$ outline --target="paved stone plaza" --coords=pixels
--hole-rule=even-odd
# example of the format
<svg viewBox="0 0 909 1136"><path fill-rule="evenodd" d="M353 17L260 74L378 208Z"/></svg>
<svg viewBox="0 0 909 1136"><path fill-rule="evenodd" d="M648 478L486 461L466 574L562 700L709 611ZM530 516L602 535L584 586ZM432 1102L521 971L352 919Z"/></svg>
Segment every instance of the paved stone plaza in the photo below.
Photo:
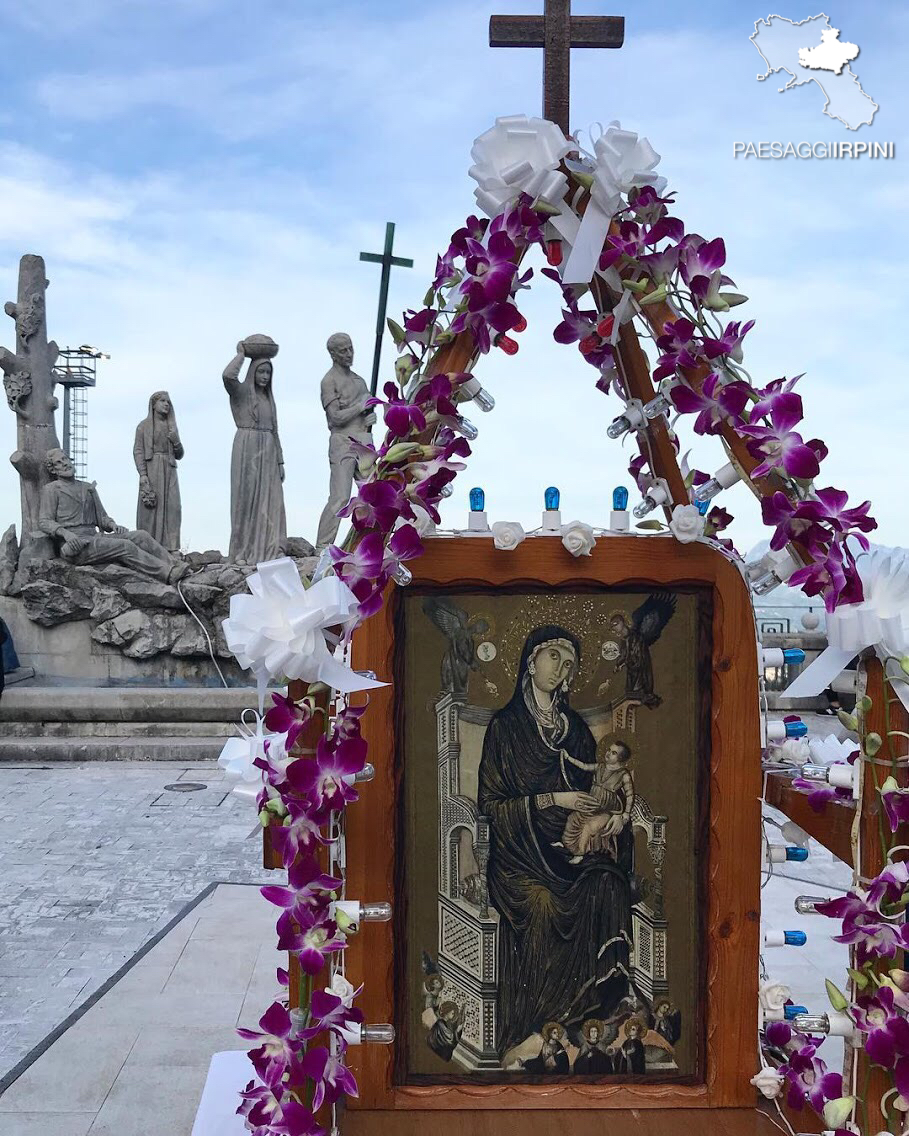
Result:
<svg viewBox="0 0 909 1136"><path fill-rule="evenodd" d="M278 876L261 868L261 839L250 835L256 823L253 806L229 793L216 764L188 767L175 763L117 763L52 766L0 764L0 1079L205 888L214 881L261 882ZM206 789L190 792L168 791L164 786L182 782L203 783Z"/></svg>

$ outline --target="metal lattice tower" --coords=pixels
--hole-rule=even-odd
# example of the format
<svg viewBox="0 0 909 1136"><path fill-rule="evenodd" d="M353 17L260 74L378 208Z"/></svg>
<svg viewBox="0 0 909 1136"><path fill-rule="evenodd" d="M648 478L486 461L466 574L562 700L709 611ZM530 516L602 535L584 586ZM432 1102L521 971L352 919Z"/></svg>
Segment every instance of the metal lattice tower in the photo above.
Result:
<svg viewBox="0 0 909 1136"><path fill-rule="evenodd" d="M76 348L65 348L61 350L54 371L56 382L64 388L63 407L63 448L74 463L76 476L80 478L87 478L87 388L96 386L96 375L97 359L110 359L108 355L86 344Z"/></svg>

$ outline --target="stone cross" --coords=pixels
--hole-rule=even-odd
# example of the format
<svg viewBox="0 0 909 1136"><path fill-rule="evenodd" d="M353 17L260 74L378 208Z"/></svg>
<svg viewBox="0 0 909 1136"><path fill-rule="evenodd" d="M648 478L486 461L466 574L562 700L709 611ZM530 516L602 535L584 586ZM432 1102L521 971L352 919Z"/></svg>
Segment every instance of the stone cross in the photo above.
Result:
<svg viewBox="0 0 909 1136"><path fill-rule="evenodd" d="M489 41L491 47L534 47L543 49L543 117L558 124L567 136L569 128L570 48L620 48L624 41L624 17L602 16L580 16L571 14L571 0L544 0L544 14L540 16L510 15L494 15L490 18Z"/></svg>
<svg viewBox="0 0 909 1136"><path fill-rule="evenodd" d="M375 345L370 390L372 395L376 395L382 342L385 327L391 266L413 267L413 259L393 256L392 252L395 228L395 224L387 221L383 254L360 252L360 260L382 264Z"/></svg>

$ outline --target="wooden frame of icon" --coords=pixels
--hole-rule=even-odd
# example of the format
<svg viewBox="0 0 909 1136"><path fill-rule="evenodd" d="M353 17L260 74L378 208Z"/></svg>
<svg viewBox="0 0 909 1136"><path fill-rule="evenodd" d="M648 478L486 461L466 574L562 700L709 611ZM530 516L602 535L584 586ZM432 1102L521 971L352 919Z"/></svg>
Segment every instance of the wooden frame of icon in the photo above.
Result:
<svg viewBox="0 0 909 1136"><path fill-rule="evenodd" d="M572 557L557 539L534 538L505 553L482 537L430 538L409 587L392 589L387 604L354 635L353 665L390 679L361 721L377 777L362 789L369 807L352 806L347 813L347 896L365 901L390 898L396 912L390 926L364 925L347 950L347 976L366 985L360 1000L367 1020L393 1022L396 1044L349 1050L361 1093L348 1107L376 1110L751 1106L759 942L760 781L756 651L750 595L736 567L706 544L616 536L600 540L589 557Z"/></svg>

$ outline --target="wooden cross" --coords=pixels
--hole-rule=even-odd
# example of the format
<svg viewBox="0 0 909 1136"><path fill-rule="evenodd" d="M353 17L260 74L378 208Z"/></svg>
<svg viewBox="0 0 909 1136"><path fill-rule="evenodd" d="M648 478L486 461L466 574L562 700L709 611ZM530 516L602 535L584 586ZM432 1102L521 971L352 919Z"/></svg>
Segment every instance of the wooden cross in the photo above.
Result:
<svg viewBox="0 0 909 1136"><path fill-rule="evenodd" d="M567 136L569 129L570 48L620 48L624 41L624 17L602 16L579 16L571 14L571 0L544 0L543 16L495 15L490 18L489 39L491 47L528 47L543 48L543 117L558 124Z"/></svg>
<svg viewBox="0 0 909 1136"><path fill-rule="evenodd" d="M393 222L386 223L385 244L383 254L360 252L360 260L382 264L376 335L370 392L375 396L377 389L382 341L385 327L391 266L413 267L413 260L392 255L395 227Z"/></svg>

